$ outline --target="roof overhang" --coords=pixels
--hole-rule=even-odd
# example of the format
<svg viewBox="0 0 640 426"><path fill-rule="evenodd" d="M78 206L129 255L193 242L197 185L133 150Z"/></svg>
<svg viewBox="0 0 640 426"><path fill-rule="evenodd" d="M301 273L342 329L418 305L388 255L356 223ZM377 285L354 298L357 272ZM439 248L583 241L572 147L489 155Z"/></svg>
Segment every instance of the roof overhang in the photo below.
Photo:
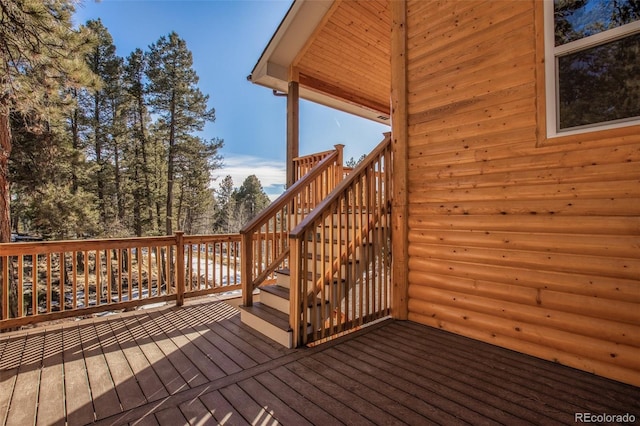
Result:
<svg viewBox="0 0 640 426"><path fill-rule="evenodd" d="M248 78L254 83L286 94L293 70L298 71L298 65L312 46L315 39L330 19L333 12L339 5L339 0L295 0L269 42ZM300 98L389 125L389 103L372 100L365 94L346 88L337 82L322 78L322 74L312 75L301 69L298 79L300 83ZM311 53L317 57L318 50ZM337 69L336 72L348 72ZM384 95L388 100L388 92Z"/></svg>

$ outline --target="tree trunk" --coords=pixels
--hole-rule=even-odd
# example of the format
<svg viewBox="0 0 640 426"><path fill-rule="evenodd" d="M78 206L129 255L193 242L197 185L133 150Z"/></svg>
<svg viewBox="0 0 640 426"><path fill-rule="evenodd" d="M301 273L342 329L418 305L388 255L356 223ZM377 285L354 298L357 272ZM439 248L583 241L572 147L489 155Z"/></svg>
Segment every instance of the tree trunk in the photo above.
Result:
<svg viewBox="0 0 640 426"><path fill-rule="evenodd" d="M169 138L168 157L167 178L167 189L166 212L166 235L173 235L172 223L172 217L173 193L174 165L175 147L175 119L176 121L175 112L175 93L174 91L171 103L170 131Z"/></svg>
<svg viewBox="0 0 640 426"><path fill-rule="evenodd" d="M99 203L101 222L104 225L107 221L106 205L105 198L104 167L102 157L102 142L100 132L100 128L101 124L100 119L100 103L99 96L96 92L94 96L94 115L93 119L94 129L94 146L96 163L98 167L97 174L97 192Z"/></svg>
<svg viewBox="0 0 640 426"><path fill-rule="evenodd" d="M10 206L10 193L9 170L8 165L11 152L11 133L9 112L7 111L0 114L0 242L10 242L11 237Z"/></svg>
<svg viewBox="0 0 640 426"><path fill-rule="evenodd" d="M134 228L136 236L141 237L143 232L143 220L141 216L141 205L143 202L143 197L141 193L139 179L139 172L140 166L137 162L134 167L134 182L135 187L134 194L133 206L134 224ZM136 145L134 152L135 157L138 158L138 148Z"/></svg>
<svg viewBox="0 0 640 426"><path fill-rule="evenodd" d="M144 101L142 96L138 96L138 108L139 118L141 151L143 163L143 173L146 192L145 192L148 214L148 221L151 225L153 221L153 213L149 174L149 163L147 157L147 145L146 130L144 120Z"/></svg>
<svg viewBox="0 0 640 426"><path fill-rule="evenodd" d="M11 134L9 110L7 107L0 109L0 216L0 243L11 242L10 201L10 191L8 162L11 151ZM8 313L2 312L2 304L0 304L0 318L17 316L17 281L13 279L12 269L10 264L9 257L2 258L0 269L0 289L3 289L0 296L4 298L4 288L8 289L9 302ZM9 283L2 282L5 275L4 268L9 268Z"/></svg>
<svg viewBox="0 0 640 426"><path fill-rule="evenodd" d="M79 183L78 174L79 163L78 159L76 155L80 149L80 141L78 119L79 121L79 109L76 107L73 112L71 120L72 147L73 149L74 157L72 161L72 193L75 194L77 193L79 187ZM77 102L78 96L77 89L73 89L73 97Z"/></svg>

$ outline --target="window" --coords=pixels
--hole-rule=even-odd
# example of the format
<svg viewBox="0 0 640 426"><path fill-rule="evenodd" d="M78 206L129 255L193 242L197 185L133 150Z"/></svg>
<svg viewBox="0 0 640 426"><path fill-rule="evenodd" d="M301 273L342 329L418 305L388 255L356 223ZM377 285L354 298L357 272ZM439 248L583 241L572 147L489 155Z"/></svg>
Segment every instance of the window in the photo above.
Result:
<svg viewBox="0 0 640 426"><path fill-rule="evenodd" d="M549 137L594 130L640 124L640 0L556 0L545 2L545 17L547 132Z"/></svg>

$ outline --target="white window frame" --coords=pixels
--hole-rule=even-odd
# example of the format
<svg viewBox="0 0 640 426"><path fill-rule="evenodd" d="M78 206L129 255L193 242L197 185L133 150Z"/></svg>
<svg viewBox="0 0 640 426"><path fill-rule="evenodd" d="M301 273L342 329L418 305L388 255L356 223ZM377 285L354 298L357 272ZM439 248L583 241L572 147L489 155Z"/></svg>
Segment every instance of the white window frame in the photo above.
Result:
<svg viewBox="0 0 640 426"><path fill-rule="evenodd" d="M598 123L562 130L558 129L559 114L557 108L559 96L558 82L558 57L583 50L640 33L640 20L556 47L555 40L554 0L544 0L544 29L545 51L545 77L546 117L547 137L551 138L603 130L613 129L636 125L640 125L640 118L624 119L602 123Z"/></svg>

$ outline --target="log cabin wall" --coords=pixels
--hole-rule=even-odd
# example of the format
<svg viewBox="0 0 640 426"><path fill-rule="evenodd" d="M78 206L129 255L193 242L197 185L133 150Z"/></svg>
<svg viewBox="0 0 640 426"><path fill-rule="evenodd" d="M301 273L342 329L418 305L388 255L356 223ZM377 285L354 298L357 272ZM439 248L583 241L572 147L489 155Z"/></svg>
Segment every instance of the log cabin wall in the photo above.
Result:
<svg viewBox="0 0 640 426"><path fill-rule="evenodd" d="M543 115L544 89L541 5L533 1L415 1L407 2L408 189L408 305L408 319L640 386L640 129L595 132L584 135L546 140Z"/></svg>

